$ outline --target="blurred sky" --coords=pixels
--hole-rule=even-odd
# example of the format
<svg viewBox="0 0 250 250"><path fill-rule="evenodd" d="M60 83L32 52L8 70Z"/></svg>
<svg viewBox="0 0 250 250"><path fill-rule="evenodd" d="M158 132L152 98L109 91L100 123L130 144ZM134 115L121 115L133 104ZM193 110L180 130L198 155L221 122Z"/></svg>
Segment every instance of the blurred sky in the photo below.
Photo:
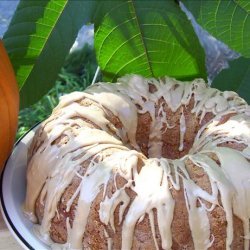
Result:
<svg viewBox="0 0 250 250"><path fill-rule="evenodd" d="M20 0L0 0L0 37L1 39L8 26L12 16L16 8L19 1Z"/></svg>

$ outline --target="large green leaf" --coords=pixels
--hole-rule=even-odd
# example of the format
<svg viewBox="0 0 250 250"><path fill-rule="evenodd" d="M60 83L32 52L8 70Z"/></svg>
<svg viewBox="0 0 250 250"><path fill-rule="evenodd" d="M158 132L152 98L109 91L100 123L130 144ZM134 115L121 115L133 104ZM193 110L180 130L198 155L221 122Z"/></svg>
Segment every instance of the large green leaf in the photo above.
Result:
<svg viewBox="0 0 250 250"><path fill-rule="evenodd" d="M63 64L64 60L76 38L78 31L82 26L84 22L89 22L95 6L96 1L91 1L47 0L39 1L21 0L9 27L4 37L4 42L9 54L16 73L20 91L21 108L30 105L38 100L54 85L58 72Z"/></svg>
<svg viewBox="0 0 250 250"><path fill-rule="evenodd" d="M217 88L221 90L231 90L236 92L250 104L250 59L242 57L240 58L230 62L230 67L221 71L219 75L215 78L212 84L212 86Z"/></svg>
<svg viewBox="0 0 250 250"><path fill-rule="evenodd" d="M185 5L193 14L197 20L198 23L210 33L218 39L229 45L230 48L240 53L246 57L250 57L250 1L244 0L183 0Z"/></svg>
<svg viewBox="0 0 250 250"><path fill-rule="evenodd" d="M125 1L106 1L100 5L95 17L95 46L98 63L104 75L106 80L115 81L118 77L128 73L137 73L149 77L157 77L167 75L182 79L198 77L206 77L204 52L195 34L192 26L190 22L174 0L156 1L151 1L127 0Z"/></svg>

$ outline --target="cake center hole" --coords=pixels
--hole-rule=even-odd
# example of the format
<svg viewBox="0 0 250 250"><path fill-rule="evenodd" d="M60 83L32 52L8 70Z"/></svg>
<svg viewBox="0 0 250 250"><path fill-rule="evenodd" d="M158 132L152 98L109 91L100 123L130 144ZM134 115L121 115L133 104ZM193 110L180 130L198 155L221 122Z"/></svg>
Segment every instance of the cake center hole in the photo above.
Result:
<svg viewBox="0 0 250 250"><path fill-rule="evenodd" d="M168 106L163 98L161 98L158 103L155 107L155 117L153 120L149 112L142 114L138 114L138 122L136 138L137 142L140 147L142 152L149 158L160 158L177 159L181 158L187 154L192 147L196 136L197 132L201 126L198 119L196 115L191 112L194 102L192 97L190 103L186 106L182 106L174 112Z"/></svg>

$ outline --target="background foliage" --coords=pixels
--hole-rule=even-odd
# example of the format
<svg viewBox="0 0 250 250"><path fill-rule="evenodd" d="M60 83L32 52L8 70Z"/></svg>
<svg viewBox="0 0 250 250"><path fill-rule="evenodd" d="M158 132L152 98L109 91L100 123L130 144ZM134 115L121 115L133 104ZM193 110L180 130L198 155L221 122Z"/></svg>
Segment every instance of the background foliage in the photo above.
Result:
<svg viewBox="0 0 250 250"><path fill-rule="evenodd" d="M54 108L58 103L60 96L64 94L69 93L73 91L80 91L85 89L93 79L97 66L97 65L93 49L92 47L87 45L81 49L74 52L67 57L63 66L59 73L55 84L53 88L44 96L36 103L28 107L21 110L19 114L19 128L16 137L17 140L28 131L31 127L47 118L51 113Z"/></svg>
<svg viewBox="0 0 250 250"><path fill-rule="evenodd" d="M7 31L4 35L3 39L16 73L20 91L21 108L27 107L40 99L54 84L59 71L63 64L66 56L75 40L79 30L83 24L89 21L92 12L95 5L95 1L57 1L47 0L39 1L21 0L18 6Z"/></svg>
<svg viewBox="0 0 250 250"><path fill-rule="evenodd" d="M205 54L189 21L179 7L174 1L112 1L104 4L101 13L98 12L96 16L100 19L103 13L105 14L101 23L96 25L95 40L95 46L98 62L106 80L115 82L117 78L128 73L137 73L147 77L157 77L166 75L175 77L179 79L188 79L198 77L206 78L205 61Z"/></svg>
<svg viewBox="0 0 250 250"><path fill-rule="evenodd" d="M186 6L193 14L199 24L215 37L220 40L229 45L229 47L240 53L244 56L250 58L250 16L249 18L250 10L250 1L246 0L215 0L217 1L210 0L206 1L202 0L183 0L183 2Z"/></svg>
<svg viewBox="0 0 250 250"><path fill-rule="evenodd" d="M92 1L48 0L21 0L4 37L4 42L15 69L20 89L21 103L21 109L35 103L56 84L48 97L44 97L37 107L46 110L51 111L58 99L58 90L65 92L77 89L83 89L91 82L93 74L92 66L97 64L86 57L83 65L79 68L77 63L74 64L72 59L67 59L66 64L70 62L73 68L85 70L85 73L74 72L74 77L69 69L69 64L61 68L82 24L94 23L95 29L95 51L97 62L101 69L104 80L115 82L118 77L127 73L137 73L149 77L157 77L168 75L183 80L199 77L206 79L207 75L205 68L205 53L189 19L179 6L179 1L175 0L149 1L141 0ZM215 1L191 0L183 0L184 5L193 15L199 24L216 38L222 41L235 51L241 53L242 57L230 63L230 68L221 72L213 81L211 85L223 90L231 90L236 91L250 103L250 75L249 71L250 61L250 2L245 0L219 0ZM22 116L28 117L30 112L26 109L20 112ZM31 125L28 118L23 120L23 124ZM91 69L86 66L85 62L91 62ZM44 119L45 115L39 115L36 116ZM67 86L65 90L60 88Z"/></svg>

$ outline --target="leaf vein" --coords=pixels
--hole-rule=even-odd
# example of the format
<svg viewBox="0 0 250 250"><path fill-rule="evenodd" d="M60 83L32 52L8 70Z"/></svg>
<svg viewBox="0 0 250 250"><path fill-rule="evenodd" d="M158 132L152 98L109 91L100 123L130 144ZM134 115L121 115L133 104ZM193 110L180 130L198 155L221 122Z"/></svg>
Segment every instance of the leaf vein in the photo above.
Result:
<svg viewBox="0 0 250 250"><path fill-rule="evenodd" d="M148 65L150 69L150 73L151 71L152 76L154 76L154 74L151 66L149 62L149 56L147 52L147 49L146 44L143 38L143 35L142 30L140 26L139 19L137 15L136 10L134 5L133 0L129 0L130 3L132 7L135 17L136 22L140 35L141 40L144 48L146 59L148 61Z"/></svg>
<svg viewBox="0 0 250 250"><path fill-rule="evenodd" d="M110 35L117 29L121 26L135 19L136 18L132 18L130 19L123 21L125 22L120 23L113 28L106 34L104 38L103 38L101 43L97 54L98 54L98 59L100 62L100 55L101 55L100 51L101 51L103 47L105 42Z"/></svg>
<svg viewBox="0 0 250 250"><path fill-rule="evenodd" d="M134 57L134 58L123 65L116 71L114 76L112 80L113 82L114 78L116 78L121 71L123 69L128 65L140 58L144 56L145 56L145 52L141 54L136 57Z"/></svg>
<svg viewBox="0 0 250 250"><path fill-rule="evenodd" d="M113 57L119 50L119 49L129 42L130 41L134 39L136 37L140 35L138 32L137 34L126 40L117 47L115 49L108 59L107 60L104 66L103 67L104 70L109 63Z"/></svg>

